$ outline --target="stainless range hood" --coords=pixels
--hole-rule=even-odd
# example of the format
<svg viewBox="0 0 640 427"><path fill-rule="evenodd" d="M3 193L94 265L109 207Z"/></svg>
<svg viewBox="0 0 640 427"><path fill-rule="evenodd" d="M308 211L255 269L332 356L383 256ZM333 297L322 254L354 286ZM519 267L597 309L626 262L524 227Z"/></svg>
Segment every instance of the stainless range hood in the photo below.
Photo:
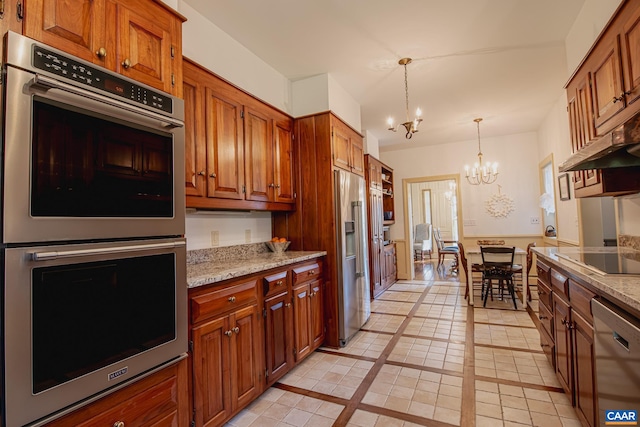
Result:
<svg viewBox="0 0 640 427"><path fill-rule="evenodd" d="M559 167L560 172L583 170L627 167L640 166L640 112L632 118L612 131L600 138L593 141L572 155L564 162Z"/></svg>

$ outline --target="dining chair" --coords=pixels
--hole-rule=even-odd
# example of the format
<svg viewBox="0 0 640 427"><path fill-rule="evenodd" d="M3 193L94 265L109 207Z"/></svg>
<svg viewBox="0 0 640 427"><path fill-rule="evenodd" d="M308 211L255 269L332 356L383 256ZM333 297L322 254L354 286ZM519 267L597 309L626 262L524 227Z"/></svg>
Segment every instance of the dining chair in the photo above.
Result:
<svg viewBox="0 0 640 427"><path fill-rule="evenodd" d="M515 295L515 291L513 283L513 269L512 269L515 252L515 247L493 246L481 246L480 249L483 263L482 268L483 288L484 290L483 307L485 307L489 293L493 296L493 281L497 281L501 289L505 284L517 310L517 305Z"/></svg>
<svg viewBox="0 0 640 427"><path fill-rule="evenodd" d="M424 259L424 254L426 251L431 259L432 246L432 242L430 238L431 234L431 224L422 223L420 224L416 224L414 228L414 259L417 260L419 256L421 260Z"/></svg>
<svg viewBox="0 0 640 427"><path fill-rule="evenodd" d="M532 248L536 246L536 242L533 242L528 244L526 252L526 274L524 271L522 265L518 264L514 264L513 267L514 274L519 275L522 281L522 284L524 284L524 280L527 279L531 272L533 261L533 253ZM527 296L528 302L532 300L531 288L530 284L527 288Z"/></svg>
<svg viewBox="0 0 640 427"><path fill-rule="evenodd" d="M468 262L462 242L458 242L460 262L464 271L465 276L466 280L465 299L468 298L471 292L473 299L473 283L474 285L473 277L473 273L478 273L482 271L481 265L476 263L472 264L472 273L470 278L468 271Z"/></svg>
<svg viewBox="0 0 640 427"><path fill-rule="evenodd" d="M446 240L446 241L441 238L441 233L440 229L434 229L433 233L434 239L436 243L438 252L438 267L443 264L446 255L454 255L454 263L452 266L452 271L457 270L458 266L459 258L459 249L458 242L454 241ZM454 243L454 245L446 246L445 247L445 243Z"/></svg>

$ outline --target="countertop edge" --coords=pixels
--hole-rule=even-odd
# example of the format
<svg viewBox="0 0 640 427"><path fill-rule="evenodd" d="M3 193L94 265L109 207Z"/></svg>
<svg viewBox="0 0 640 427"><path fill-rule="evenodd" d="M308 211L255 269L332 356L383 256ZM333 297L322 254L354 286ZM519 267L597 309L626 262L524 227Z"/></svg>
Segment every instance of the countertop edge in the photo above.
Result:
<svg viewBox="0 0 640 427"><path fill-rule="evenodd" d="M621 303L636 311L636 314L640 314L640 276L636 275L601 275L581 266L577 263L565 260L556 256L557 252L562 252L562 248L552 247L534 247L533 250L537 255L561 267L569 273L572 274L591 286L597 291L606 299L611 298L613 303ZM574 253L576 248L571 248Z"/></svg>
<svg viewBox="0 0 640 427"><path fill-rule="evenodd" d="M327 251L295 251L297 252L286 253L281 255L277 254L268 254L262 257L246 259L238 259L230 261L218 262L207 262L196 264L187 265L187 287L190 289L198 287L265 271L272 269L289 265L322 257L326 255ZM237 263L242 263L240 267L236 266Z"/></svg>

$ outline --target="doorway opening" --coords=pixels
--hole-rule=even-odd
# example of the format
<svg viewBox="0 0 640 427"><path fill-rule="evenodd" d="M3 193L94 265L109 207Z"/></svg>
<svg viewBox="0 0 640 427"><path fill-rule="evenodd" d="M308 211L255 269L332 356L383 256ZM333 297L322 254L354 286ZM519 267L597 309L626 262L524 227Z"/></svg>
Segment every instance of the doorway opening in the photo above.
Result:
<svg viewBox="0 0 640 427"><path fill-rule="evenodd" d="M403 180L404 192L405 235L407 244L407 270L410 274L411 279L416 279L416 266L421 268L425 264L432 264L437 265L438 260L436 243L433 239L433 230L439 229L443 240L452 240L457 241L461 239L462 233L459 217L461 210L459 188L459 174L428 177L412 178ZM428 231L425 237L423 233L425 227Z"/></svg>

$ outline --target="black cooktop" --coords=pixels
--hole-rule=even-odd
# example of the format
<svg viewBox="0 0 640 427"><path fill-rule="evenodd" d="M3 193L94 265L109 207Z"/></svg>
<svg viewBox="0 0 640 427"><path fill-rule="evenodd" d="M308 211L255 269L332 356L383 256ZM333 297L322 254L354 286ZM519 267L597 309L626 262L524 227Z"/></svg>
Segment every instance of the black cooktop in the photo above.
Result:
<svg viewBox="0 0 640 427"><path fill-rule="evenodd" d="M597 253L581 252L583 253L569 254L564 253L559 255L586 265L590 268L602 274L633 274L640 275L640 261L625 256L621 253L617 252Z"/></svg>

